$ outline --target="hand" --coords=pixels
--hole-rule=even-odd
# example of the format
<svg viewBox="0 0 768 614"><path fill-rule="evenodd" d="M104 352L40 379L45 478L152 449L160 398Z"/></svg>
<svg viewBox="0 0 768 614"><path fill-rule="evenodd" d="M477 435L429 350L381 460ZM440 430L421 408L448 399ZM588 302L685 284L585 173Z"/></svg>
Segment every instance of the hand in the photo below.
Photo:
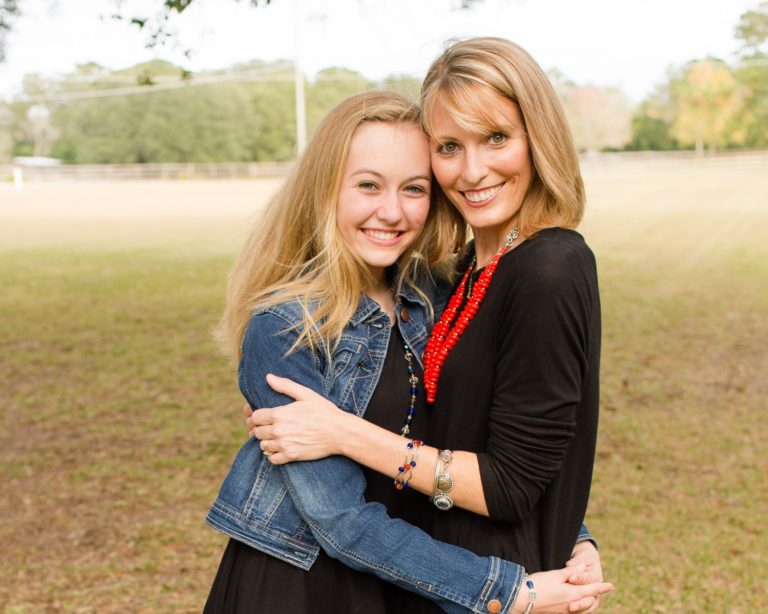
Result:
<svg viewBox="0 0 768 614"><path fill-rule="evenodd" d="M276 391L295 399L293 403L273 408L258 409L254 413L248 405L243 408L249 433L261 441L260 445L262 450L268 453L268 460L275 465L300 460L313 460L339 453L340 446L344 433L346 421L355 417L340 410L328 400L311 390L286 378L279 377L269 374L266 382Z"/></svg>
<svg viewBox="0 0 768 614"><path fill-rule="evenodd" d="M614 589L610 583L598 582L578 585L569 583L569 577L575 573L584 573L584 568L582 564L553 571L535 573L530 576L534 583L534 589L537 595L534 611L538 614L564 614L584 610L572 609L571 604L590 599L592 600ZM512 611L517 614L524 611L528 601L528 592L524 585L519 592Z"/></svg>
<svg viewBox="0 0 768 614"><path fill-rule="evenodd" d="M569 582L573 584L586 584L598 582L603 582L603 572L599 553L591 541L586 540L576 544L572 552L572 558L566 562L566 568L575 568L580 565L584 565L584 571L572 574L569 578ZM600 601L599 597L587 597L571 604L571 612L582 612L589 614L596 612L600 605Z"/></svg>

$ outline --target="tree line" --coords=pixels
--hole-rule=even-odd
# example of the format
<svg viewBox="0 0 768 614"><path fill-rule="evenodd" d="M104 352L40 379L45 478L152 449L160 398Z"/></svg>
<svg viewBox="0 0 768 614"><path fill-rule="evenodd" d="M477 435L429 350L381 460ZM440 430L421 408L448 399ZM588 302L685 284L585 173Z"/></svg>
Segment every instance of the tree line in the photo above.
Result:
<svg viewBox="0 0 768 614"><path fill-rule="evenodd" d="M113 72L95 63L80 65L73 73L55 80L27 76L20 99L0 106L0 163L16 156L51 156L68 163L119 163L284 161L294 158L296 147L293 67L290 62L253 61L218 71L193 74L160 60ZM768 1L763 1L755 10L743 13L735 32L742 45L742 56L734 66L716 58L696 59L673 69L649 96L634 107L619 89L575 84L555 69L549 75L563 102L578 146L582 151L695 149L699 153L721 149L768 147L768 56L764 50L768 33ZM323 70L311 81L305 82L307 120L309 132L329 109L349 95L376 88L392 89L417 99L420 82L409 76L393 76L377 83L343 67Z"/></svg>

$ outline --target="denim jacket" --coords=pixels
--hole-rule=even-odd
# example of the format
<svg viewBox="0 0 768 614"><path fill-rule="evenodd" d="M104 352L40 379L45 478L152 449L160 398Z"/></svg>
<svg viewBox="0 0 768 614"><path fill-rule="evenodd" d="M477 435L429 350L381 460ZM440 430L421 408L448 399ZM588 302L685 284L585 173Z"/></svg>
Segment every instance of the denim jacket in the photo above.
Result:
<svg viewBox="0 0 768 614"><path fill-rule="evenodd" d="M480 557L464 549L434 540L421 530L401 520L390 518L383 504L363 500L366 483L361 469L353 460L340 456L274 466L262 455L257 439L250 439L241 448L206 519L211 526L237 540L301 568L309 570L321 548L351 568L367 572L430 599L447 612L488 612L488 603L497 599L506 613L515 600L525 570L517 564L494 557ZM346 411L362 416L377 384L387 350L389 335L389 320L374 301L363 295L354 316L344 331L329 363L323 351L313 352L306 348L289 351L298 335L291 327L301 319L302 309L297 302L285 302L253 314L243 339L243 357L238 368L240 389L252 407L272 407L293 401L269 388L264 379L267 373L288 377L322 395ZM408 287L398 296L397 327L420 361L428 333L426 302ZM591 538L583 526L578 540Z"/></svg>

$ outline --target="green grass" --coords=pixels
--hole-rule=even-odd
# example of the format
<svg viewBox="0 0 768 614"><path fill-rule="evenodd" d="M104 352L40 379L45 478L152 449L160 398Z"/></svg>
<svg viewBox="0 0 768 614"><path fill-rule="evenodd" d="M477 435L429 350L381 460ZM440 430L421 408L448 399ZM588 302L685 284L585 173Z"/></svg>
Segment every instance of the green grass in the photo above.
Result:
<svg viewBox="0 0 768 614"><path fill-rule="evenodd" d="M221 307L225 276L237 244L213 223L209 232L216 249L200 249L170 232L167 244L141 242L115 247L58 240L47 245L5 244L0 251L0 455L4 495L0 501L0 611L12 613L53 612L200 612L225 541L201 521L244 434L234 374L215 350L209 334ZM583 229L598 257L604 318L601 427L588 523L601 542L606 575L618 587L601 608L607 614L705 612L752 613L768 609L767 477L768 397L768 211L763 204L768 187L761 171L737 174L709 170L676 174L593 175L587 178L592 206Z"/></svg>

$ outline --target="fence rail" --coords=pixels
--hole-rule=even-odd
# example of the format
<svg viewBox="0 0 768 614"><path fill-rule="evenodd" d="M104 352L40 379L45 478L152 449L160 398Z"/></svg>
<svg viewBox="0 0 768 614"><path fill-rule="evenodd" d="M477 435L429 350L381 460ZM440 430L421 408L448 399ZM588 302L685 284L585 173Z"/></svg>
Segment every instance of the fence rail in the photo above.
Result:
<svg viewBox="0 0 768 614"><path fill-rule="evenodd" d="M274 177L280 177L286 175L292 163L244 163L172 164L107 164L32 166L26 165L8 165L0 166L0 180L11 179L20 173L22 181L38 182L112 180L178 180L201 179L244 179Z"/></svg>
<svg viewBox="0 0 768 614"><path fill-rule="evenodd" d="M641 152L611 152L589 153L582 154L580 159L582 170L586 172L595 171L627 171L658 170L681 170L687 168L764 168L768 169L768 151L746 151L699 155L692 151L681 151L659 152L645 151Z"/></svg>
<svg viewBox="0 0 768 614"><path fill-rule="evenodd" d="M0 165L0 182L14 179L17 183L31 182L137 180L237 179L281 177L286 175L292 163L284 163L134 164L54 165L50 166ZM688 151L679 152L636 152L590 153L581 155L581 165L584 172L598 171L633 171L670 169L723 167L730 168L768 168L768 151L730 152L700 156Z"/></svg>

